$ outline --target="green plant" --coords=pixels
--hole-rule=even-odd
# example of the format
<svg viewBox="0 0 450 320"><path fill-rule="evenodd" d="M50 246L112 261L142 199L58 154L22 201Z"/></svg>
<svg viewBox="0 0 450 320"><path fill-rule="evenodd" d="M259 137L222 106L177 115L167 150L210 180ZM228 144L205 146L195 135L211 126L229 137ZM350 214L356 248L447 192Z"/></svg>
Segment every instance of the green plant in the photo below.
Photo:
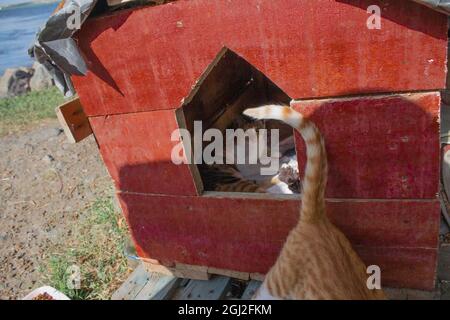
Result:
<svg viewBox="0 0 450 320"><path fill-rule="evenodd" d="M50 257L47 264L43 270L45 281L68 296L72 299L109 299L111 295L124 280L128 272L127 261L124 253L127 237L126 225L121 215L116 212L111 198L97 200L88 212L80 220L70 241L69 247L58 247ZM79 267L81 284L80 289L72 289L68 286L70 274L67 270L73 265Z"/></svg>
<svg viewBox="0 0 450 320"><path fill-rule="evenodd" d="M56 117L55 110L56 107L64 102L64 97L57 88L51 88L40 91L35 91L16 97L0 99L0 136L4 135L10 132L14 132L28 125L43 119L54 118Z"/></svg>

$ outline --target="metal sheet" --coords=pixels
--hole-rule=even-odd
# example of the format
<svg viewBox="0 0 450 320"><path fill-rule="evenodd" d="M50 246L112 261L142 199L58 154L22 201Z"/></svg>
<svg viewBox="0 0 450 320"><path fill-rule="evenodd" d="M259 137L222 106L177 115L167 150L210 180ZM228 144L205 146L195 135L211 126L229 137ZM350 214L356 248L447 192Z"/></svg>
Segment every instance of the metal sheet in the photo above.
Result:
<svg viewBox="0 0 450 320"><path fill-rule="evenodd" d="M79 30L76 28L69 28L67 21L71 20L75 13L80 13L80 26L85 22L98 0L67 0L61 9L57 11L50 17L42 28L37 33L34 45L29 49L29 54L42 64L43 64L53 77L58 88L67 96L72 96L74 91L69 75L85 75L87 72L87 66L80 52L76 43L71 36Z"/></svg>

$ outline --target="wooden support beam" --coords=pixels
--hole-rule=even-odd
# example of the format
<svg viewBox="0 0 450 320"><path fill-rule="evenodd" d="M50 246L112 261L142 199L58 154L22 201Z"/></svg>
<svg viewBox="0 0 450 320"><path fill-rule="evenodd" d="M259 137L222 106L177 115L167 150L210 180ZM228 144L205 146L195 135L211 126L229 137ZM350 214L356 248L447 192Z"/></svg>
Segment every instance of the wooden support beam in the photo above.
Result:
<svg viewBox="0 0 450 320"><path fill-rule="evenodd" d="M265 277L265 275L260 273L250 273L250 279L253 280L260 281L260 282L264 281Z"/></svg>
<svg viewBox="0 0 450 320"><path fill-rule="evenodd" d="M179 297L178 296L179 300L218 300L223 299L231 286L231 278L222 276L217 276L208 281L202 281L194 280L190 281Z"/></svg>
<svg viewBox="0 0 450 320"><path fill-rule="evenodd" d="M136 296L137 296L147 283L149 279L148 274L143 265L139 265L117 291L112 295L111 300L134 300Z"/></svg>
<svg viewBox="0 0 450 320"><path fill-rule="evenodd" d="M66 102L55 109L57 117L68 139L72 143L76 143L82 140L92 134L92 130L88 119L86 115L83 110L82 106L78 97L74 99Z"/></svg>
<svg viewBox="0 0 450 320"><path fill-rule="evenodd" d="M142 259L142 264L146 270L150 273L160 273L166 275L180 278L184 278L198 280L208 280L210 277L207 267L191 265L177 263L174 267L169 267L159 264L150 262L146 259Z"/></svg>
<svg viewBox="0 0 450 320"><path fill-rule="evenodd" d="M176 263L176 265L173 271L174 276L176 276L182 278L186 278L200 280L207 280L210 278L210 274L208 272L208 268L204 266L199 266L191 265Z"/></svg>
<svg viewBox="0 0 450 320"><path fill-rule="evenodd" d="M159 273L150 273L149 278L147 283L135 298L134 300L165 300L169 299L176 289L181 281L181 279L172 276Z"/></svg>
<svg viewBox="0 0 450 320"><path fill-rule="evenodd" d="M208 268L208 273L211 274L227 276L233 278L239 279L241 280L245 280L245 281L250 279L250 276L248 272L242 272L230 270L223 269L211 267Z"/></svg>
<svg viewBox="0 0 450 320"><path fill-rule="evenodd" d="M251 280L248 284L241 298L243 300L251 300L260 286L261 286L262 282L254 280Z"/></svg>

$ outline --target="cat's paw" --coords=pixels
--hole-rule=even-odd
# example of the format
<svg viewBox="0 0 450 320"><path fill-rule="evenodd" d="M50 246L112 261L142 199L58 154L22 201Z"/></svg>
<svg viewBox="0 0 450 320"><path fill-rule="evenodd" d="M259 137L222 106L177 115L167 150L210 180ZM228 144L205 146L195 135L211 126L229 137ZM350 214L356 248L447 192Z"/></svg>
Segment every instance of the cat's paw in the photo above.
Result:
<svg viewBox="0 0 450 320"><path fill-rule="evenodd" d="M289 164L283 164L279 170L279 180L289 185L293 183L299 179L299 174L298 169L293 166Z"/></svg>

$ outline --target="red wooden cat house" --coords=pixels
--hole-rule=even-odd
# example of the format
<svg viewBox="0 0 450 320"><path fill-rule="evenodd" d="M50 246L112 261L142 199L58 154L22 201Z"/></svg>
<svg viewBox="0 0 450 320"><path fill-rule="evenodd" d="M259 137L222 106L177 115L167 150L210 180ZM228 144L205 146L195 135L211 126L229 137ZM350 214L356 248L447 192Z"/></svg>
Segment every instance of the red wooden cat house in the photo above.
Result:
<svg viewBox="0 0 450 320"><path fill-rule="evenodd" d="M140 257L156 269L164 267L180 275L202 278L208 273L226 274L245 279L262 277L274 262L289 231L296 223L300 203L298 195L271 195L205 192L196 165L174 165L171 160L171 150L178 142L170 140L173 129L191 127L194 120L212 121L232 105L276 100L288 103L315 121L325 137L330 168L327 192L329 216L349 238L366 264L381 266L383 285L432 290L435 284L440 210L437 198L439 183L439 131L440 89L445 88L447 49L447 17L412 1L290 0L181 0L162 5L118 11L89 19L76 36L89 67L87 77L74 76L73 81L98 143L102 157L115 183L119 199ZM368 29L366 23L370 4L381 7L381 29ZM303 141L296 137L299 168L304 164Z"/></svg>

